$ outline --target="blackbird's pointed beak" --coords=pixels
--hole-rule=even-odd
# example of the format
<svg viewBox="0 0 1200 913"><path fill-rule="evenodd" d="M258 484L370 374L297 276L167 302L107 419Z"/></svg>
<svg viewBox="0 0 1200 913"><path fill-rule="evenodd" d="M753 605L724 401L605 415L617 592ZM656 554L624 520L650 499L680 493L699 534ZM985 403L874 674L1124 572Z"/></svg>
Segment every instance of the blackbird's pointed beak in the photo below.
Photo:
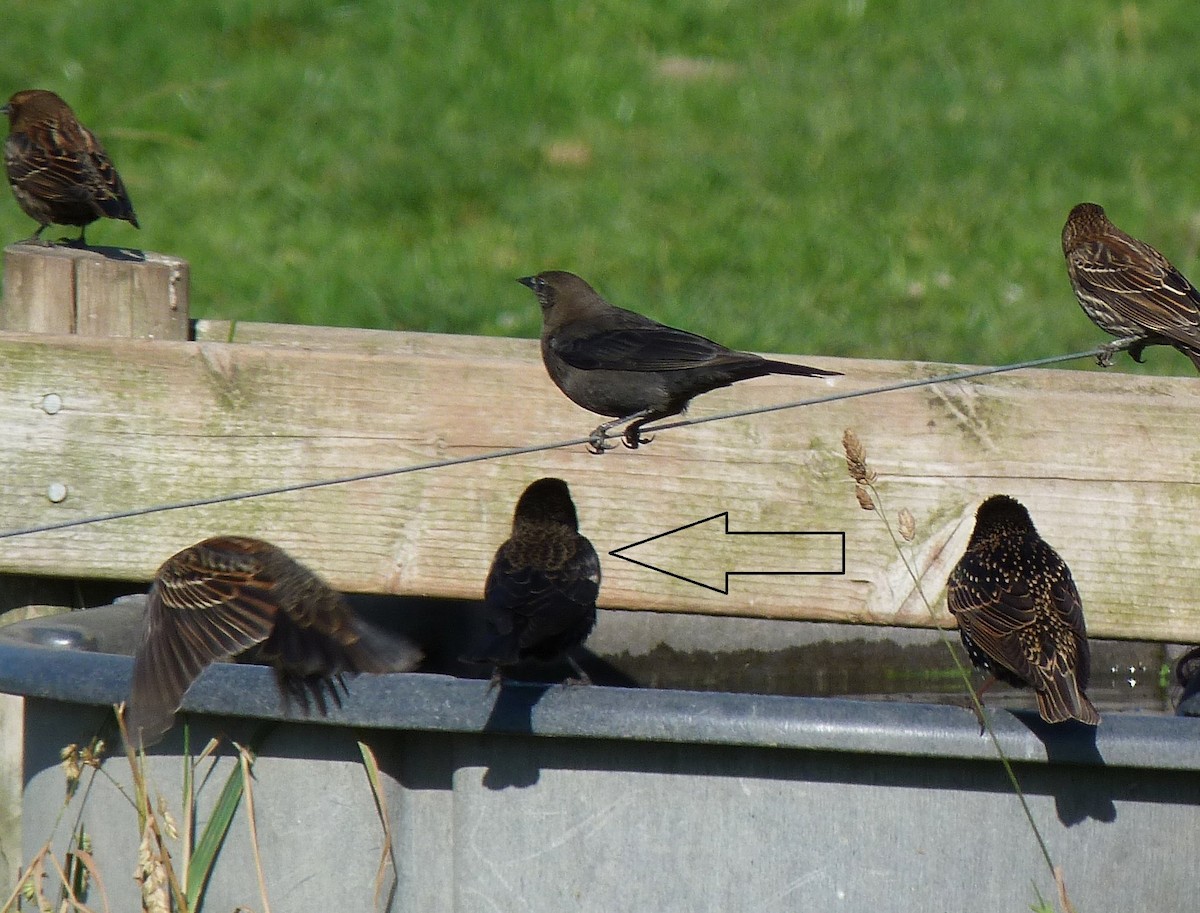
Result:
<svg viewBox="0 0 1200 913"><path fill-rule="evenodd" d="M536 276L519 277L516 281L532 289L535 287Z"/></svg>

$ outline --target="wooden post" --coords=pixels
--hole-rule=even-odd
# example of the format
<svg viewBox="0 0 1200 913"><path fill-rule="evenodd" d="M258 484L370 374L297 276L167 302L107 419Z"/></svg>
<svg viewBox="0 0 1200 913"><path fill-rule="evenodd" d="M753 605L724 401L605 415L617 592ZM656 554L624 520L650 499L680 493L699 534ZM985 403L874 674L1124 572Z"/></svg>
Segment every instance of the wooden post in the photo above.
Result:
<svg viewBox="0 0 1200 913"><path fill-rule="evenodd" d="M20 243L4 248L3 300L0 304L0 331L48 334L184 340L189 339L189 266L186 260L157 253L107 247L85 249Z"/></svg>

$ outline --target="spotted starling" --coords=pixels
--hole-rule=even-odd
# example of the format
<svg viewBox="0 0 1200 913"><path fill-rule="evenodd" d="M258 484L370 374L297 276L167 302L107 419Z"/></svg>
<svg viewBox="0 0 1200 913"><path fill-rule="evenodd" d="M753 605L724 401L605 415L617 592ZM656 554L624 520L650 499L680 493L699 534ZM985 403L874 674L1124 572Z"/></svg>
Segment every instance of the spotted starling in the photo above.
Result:
<svg viewBox="0 0 1200 913"><path fill-rule="evenodd" d="M1187 356L1200 371L1200 293L1164 256L1151 246L1126 234L1109 221L1102 207L1093 203L1081 203L1073 208L1063 228L1062 245L1072 286L1083 310L1094 323L1108 333L1121 338L1138 337L1129 352L1140 363L1143 350L1150 345L1171 345ZM1112 349L1099 358L1102 365L1112 364Z"/></svg>
<svg viewBox="0 0 1200 913"><path fill-rule="evenodd" d="M598 453L613 446L604 444L608 430L631 421L624 433L624 444L633 449L648 441L639 431L647 423L684 412L692 397L736 382L766 375L835 376L841 373L764 358L756 354L734 351L702 336L666 326L641 315L609 304L580 277L565 271L549 271L517 280L534 291L542 310L541 350L545 366L553 382L576 404L597 414L616 417L593 430L590 449Z"/></svg>
<svg viewBox="0 0 1200 913"><path fill-rule="evenodd" d="M38 241L43 230L50 224L80 226L81 234L72 244L85 245L86 226L102 217L128 221L136 228L138 222L124 185L105 150L93 133L79 122L70 107L55 93L43 90L23 90L13 95L0 111L9 117L10 131L4 146L6 171L13 193L22 210L39 224L38 230L27 241Z"/></svg>
<svg viewBox="0 0 1200 913"><path fill-rule="evenodd" d="M997 494L984 501L977 511L975 528L962 558L951 572L948 582L948 607L958 622L962 642L973 663L1013 686L1034 688L1041 718L1052 724L1070 719L1097 726L1101 718L1085 693L1089 677L1089 650L1081 600L1066 563L1038 534L1025 507L1010 497Z"/></svg>
<svg viewBox="0 0 1200 913"><path fill-rule="evenodd" d="M323 716L327 711L327 698L340 708L344 674L398 672L412 670L422 658L420 650L402 637L380 630L358 616L325 582L273 544L252 538L231 536L206 539L172 556L159 568L147 599L144 638L135 655L131 694L126 718L129 734L136 741L140 729L143 746L154 745L169 728L185 692L208 664L228 659L272 665L285 710L293 699L308 713L311 700Z"/></svg>
<svg viewBox="0 0 1200 913"><path fill-rule="evenodd" d="M590 681L570 652L584 642L596 622L596 605L601 575L598 555L588 539L579 534L576 511L566 483L558 478L543 478L528 485L515 507L511 537L500 546L493 560L485 585L484 602L486 636L480 649L463 657L464 661L495 666L494 683L500 680L506 668L531 660L550 662L565 657L582 682Z"/></svg>

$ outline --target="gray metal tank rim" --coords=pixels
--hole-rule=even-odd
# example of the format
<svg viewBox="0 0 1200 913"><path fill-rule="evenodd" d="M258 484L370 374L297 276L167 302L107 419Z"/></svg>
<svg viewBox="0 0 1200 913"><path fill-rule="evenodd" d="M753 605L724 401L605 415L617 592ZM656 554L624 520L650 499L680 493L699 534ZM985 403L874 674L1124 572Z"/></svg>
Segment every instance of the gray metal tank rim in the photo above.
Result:
<svg viewBox="0 0 1200 913"><path fill-rule="evenodd" d="M183 711L388 730L510 734L575 738L738 746L987 761L996 760L995 749L969 710L953 706L900 702L612 687L508 683L489 691L488 681L422 673L358 676L348 682L349 695L325 717L306 717L296 708L283 712L269 667L219 662L205 671L186 694ZM1097 730L1077 724L1048 726L1034 712L994 710L988 712L1001 746L1012 761L1173 770L1200 770L1200 719L1109 713ZM7 635L12 628L0 632L0 692L85 705L111 705L127 698L132 666L131 656L31 644Z"/></svg>

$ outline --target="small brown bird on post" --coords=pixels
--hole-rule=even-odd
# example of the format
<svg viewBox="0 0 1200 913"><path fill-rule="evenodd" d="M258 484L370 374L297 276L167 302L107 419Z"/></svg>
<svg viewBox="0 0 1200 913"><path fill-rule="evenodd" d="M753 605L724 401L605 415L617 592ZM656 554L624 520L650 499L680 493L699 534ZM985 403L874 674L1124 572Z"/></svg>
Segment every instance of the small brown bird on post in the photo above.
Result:
<svg viewBox="0 0 1200 913"><path fill-rule="evenodd" d="M1108 333L1121 338L1138 338L1130 347L1131 356L1140 363L1143 350L1150 345L1171 345L1187 356L1200 371L1200 292L1158 250L1118 229L1108 219L1102 207L1093 203L1080 203L1072 209L1063 228L1062 245L1072 286L1083 310L1094 323ZM1100 364L1108 367L1119 344L1099 357Z"/></svg>
<svg viewBox="0 0 1200 913"><path fill-rule="evenodd" d="M82 233L71 244L85 246L86 226L102 217L128 221L137 229L138 222L124 184L103 147L93 133L79 122L71 108L54 92L33 89L16 92L0 110L9 119L10 129L4 148L6 171L14 195L22 210L40 226L27 241L38 241L43 230L51 224L78 226Z"/></svg>
<svg viewBox="0 0 1200 913"><path fill-rule="evenodd" d="M545 366L553 382L576 404L597 414L616 417L592 431L590 447L596 453L613 447L604 442L609 429L630 422L624 433L624 444L632 450L649 441L639 434L645 424L683 412L694 396L743 380L773 374L808 376L839 376L836 372L764 358L755 354L735 351L699 335L666 326L641 315L609 304L587 282L572 273L555 270L517 279L536 293L542 312L541 350Z"/></svg>
<svg viewBox="0 0 1200 913"><path fill-rule="evenodd" d="M1034 688L1041 718L1052 724L1072 719L1095 726L1101 718L1085 693L1090 672L1090 656L1081 600L1066 563L1038 534L1025 507L1011 497L995 495L983 502L976 513L976 525L964 554L948 579L948 608L958 621L961 639L973 663L1013 686Z"/></svg>
<svg viewBox="0 0 1200 913"><path fill-rule="evenodd" d="M343 599L322 580L275 545L254 538L229 536L206 539L168 558L159 569L147 598L144 638L136 653L126 719L130 739L145 746L155 744L170 727L185 692L208 664L233 658L272 666L285 707L294 699L308 712L311 700L323 716L327 711L327 698L340 708L344 674L401 672L413 669L423 657L419 649L404 638L381 630L358 616Z"/></svg>
<svg viewBox="0 0 1200 913"><path fill-rule="evenodd" d="M529 485L519 499L514 512L511 537L500 546L492 562L485 585L486 638L480 650L462 657L465 662L491 664L496 668L492 683L498 683L507 667L531 660L549 662L565 657L582 682L590 681L570 652L584 642L594 626L601 573L598 555L588 539L579 534L576 511L566 483L558 478L543 478Z"/></svg>

